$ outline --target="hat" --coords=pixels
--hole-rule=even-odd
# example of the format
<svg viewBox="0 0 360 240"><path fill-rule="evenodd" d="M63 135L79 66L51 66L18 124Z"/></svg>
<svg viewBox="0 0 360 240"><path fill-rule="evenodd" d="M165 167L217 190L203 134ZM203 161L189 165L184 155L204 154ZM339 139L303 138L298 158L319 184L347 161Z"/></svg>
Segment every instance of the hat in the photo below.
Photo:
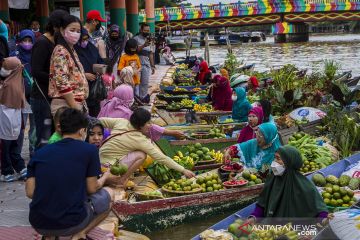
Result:
<svg viewBox="0 0 360 240"><path fill-rule="evenodd" d="M97 10L92 10L88 12L87 15L87 20L91 19L92 20L97 20L101 22L108 22L102 18L100 12Z"/></svg>

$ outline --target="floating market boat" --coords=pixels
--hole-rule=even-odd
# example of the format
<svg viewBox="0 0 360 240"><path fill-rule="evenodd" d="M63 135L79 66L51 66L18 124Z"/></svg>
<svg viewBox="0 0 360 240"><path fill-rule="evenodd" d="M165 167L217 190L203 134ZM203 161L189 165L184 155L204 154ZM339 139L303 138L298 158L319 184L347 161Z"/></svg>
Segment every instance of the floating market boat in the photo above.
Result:
<svg viewBox="0 0 360 240"><path fill-rule="evenodd" d="M176 197L138 202L118 201L114 203L113 210L124 226L128 230L144 233L169 227L193 220L199 219L226 212L226 211L238 209L247 205L255 201L263 188L263 184L259 184L254 186L239 188L227 189L222 191L202 193Z"/></svg>
<svg viewBox="0 0 360 240"><path fill-rule="evenodd" d="M307 176L308 179L311 180L312 176L317 173L319 173L323 175L323 176L332 175L338 177L344 172L347 167L351 165L360 161L360 152L349 157L339 161L325 168L319 170ZM208 229L219 230L224 229L228 229L228 226L234 222L237 219L242 218L240 219L245 219L252 213L255 208L255 203L254 203L250 205L233 214L219 222L208 228ZM192 240L201 240L200 235L199 233L198 235L192 238Z"/></svg>

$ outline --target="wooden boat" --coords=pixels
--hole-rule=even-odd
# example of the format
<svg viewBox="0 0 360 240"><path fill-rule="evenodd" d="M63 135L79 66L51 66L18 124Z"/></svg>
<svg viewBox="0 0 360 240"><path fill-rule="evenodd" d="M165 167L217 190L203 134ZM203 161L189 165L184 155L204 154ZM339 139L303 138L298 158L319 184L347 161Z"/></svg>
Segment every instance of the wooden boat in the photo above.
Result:
<svg viewBox="0 0 360 240"><path fill-rule="evenodd" d="M128 230L143 233L149 232L173 226L189 221L223 213L227 211L241 208L254 202L261 191L263 187L263 183L255 186L240 188L228 189L216 192L200 193L191 195L168 198L164 199L139 202L118 201L114 203L113 210L116 215L120 220L122 225Z"/></svg>
<svg viewBox="0 0 360 240"><path fill-rule="evenodd" d="M349 157L335 163L325 168L319 170L307 176L307 178L311 180L312 176L317 173L319 173L325 176L332 175L339 177L347 168L347 167L360 161L360 152ZM222 229L227 229L229 225L233 223L237 218L245 219L252 213L255 208L255 203L254 203L250 205L233 214L212 226L207 229L219 230ZM201 240L200 235L199 233L198 235L192 238L192 240Z"/></svg>

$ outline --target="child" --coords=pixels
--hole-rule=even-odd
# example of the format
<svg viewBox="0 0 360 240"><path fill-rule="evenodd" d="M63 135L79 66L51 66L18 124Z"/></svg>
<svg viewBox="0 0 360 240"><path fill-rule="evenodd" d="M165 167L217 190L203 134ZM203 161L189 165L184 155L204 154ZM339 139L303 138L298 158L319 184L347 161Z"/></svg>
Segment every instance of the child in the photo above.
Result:
<svg viewBox="0 0 360 240"><path fill-rule="evenodd" d="M63 112L68 108L66 107L62 107L58 109L55 114L54 119L55 131L50 138L48 142L48 144L56 143L57 142L61 140L62 140L62 136L60 126L60 117Z"/></svg>
<svg viewBox="0 0 360 240"><path fill-rule="evenodd" d="M135 86L136 86L140 84L140 78L139 74L141 70L141 65L139 56L137 54L137 50L138 46L137 45L137 41L133 39L131 39L126 42L125 49L125 54L121 56L118 67L118 75L120 75L121 70L127 66L131 66L133 69L134 74L133 75L133 80L134 84L131 84Z"/></svg>

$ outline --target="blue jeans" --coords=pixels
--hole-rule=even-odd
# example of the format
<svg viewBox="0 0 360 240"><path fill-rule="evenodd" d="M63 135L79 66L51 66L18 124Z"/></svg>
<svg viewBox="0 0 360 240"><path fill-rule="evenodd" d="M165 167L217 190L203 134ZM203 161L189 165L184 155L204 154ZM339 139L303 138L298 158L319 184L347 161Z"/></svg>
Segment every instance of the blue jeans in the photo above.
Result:
<svg viewBox="0 0 360 240"><path fill-rule="evenodd" d="M14 174L14 170L19 173L21 170L25 168L25 163L23 157L22 159L21 154L23 143L24 135L24 131L22 128L21 130L17 140L0 140L2 141L1 162L1 174L6 176L7 175Z"/></svg>
<svg viewBox="0 0 360 240"><path fill-rule="evenodd" d="M31 98L30 101L31 106L34 118L36 133L36 139L35 150L36 150L47 144L48 141L53 131L52 130L52 124L49 124L49 122L52 122L52 117L50 107L48 103L45 99L37 99Z"/></svg>

